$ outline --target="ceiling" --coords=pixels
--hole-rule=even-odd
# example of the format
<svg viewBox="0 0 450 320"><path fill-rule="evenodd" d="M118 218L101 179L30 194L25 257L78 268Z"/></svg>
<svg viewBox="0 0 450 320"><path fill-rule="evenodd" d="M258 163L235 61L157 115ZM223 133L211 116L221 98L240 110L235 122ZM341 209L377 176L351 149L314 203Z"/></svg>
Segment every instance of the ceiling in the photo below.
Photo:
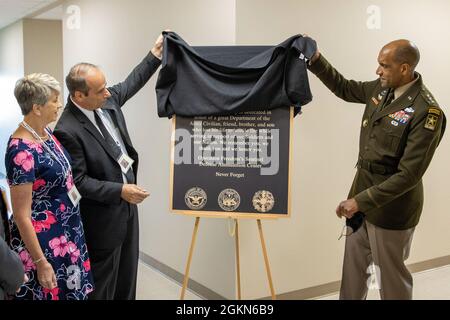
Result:
<svg viewBox="0 0 450 320"><path fill-rule="evenodd" d="M0 0L0 29L14 22L30 15L58 1L59 0ZM38 16L39 18L44 19L56 19L54 18L58 13L53 12L56 8L50 11L50 16L46 16L47 13ZM62 10L61 8L58 10Z"/></svg>

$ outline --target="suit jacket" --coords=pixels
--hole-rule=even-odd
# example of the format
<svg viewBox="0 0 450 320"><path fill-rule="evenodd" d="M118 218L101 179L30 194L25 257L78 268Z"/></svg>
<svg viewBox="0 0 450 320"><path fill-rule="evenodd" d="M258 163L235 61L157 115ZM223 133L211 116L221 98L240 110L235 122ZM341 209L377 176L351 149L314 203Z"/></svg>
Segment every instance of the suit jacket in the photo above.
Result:
<svg viewBox="0 0 450 320"><path fill-rule="evenodd" d="M92 123L73 103L69 98L65 109L55 128L54 134L71 155L74 181L82 197L80 207L88 249L113 249L122 243L126 234L126 222L131 215L137 212L137 207L128 203L121 198L121 194L123 182L122 173L113 152L107 144L98 130ZM160 65L160 61L150 53L131 73L124 81L109 88L111 95L103 108L104 112L108 112L119 129L129 156L134 160L133 169L136 176L138 171L138 154L132 144L121 107L143 87Z"/></svg>
<svg viewBox="0 0 450 320"><path fill-rule="evenodd" d="M406 92L391 103L384 106L389 90L382 88L379 80L364 82L345 79L322 55L310 68L333 93L345 101L366 104L361 124L358 169L349 194L349 198L354 198L358 204L359 210L365 214L368 221L375 225L386 229L403 230L415 227L419 221L423 205L423 188L422 179L444 134L446 126L446 117L436 101L425 86L420 75L416 74L417 80Z"/></svg>
<svg viewBox="0 0 450 320"><path fill-rule="evenodd" d="M5 223L7 218L6 205L1 194L0 195L0 300L4 299L6 294L14 294L16 290L20 287L23 282L24 276L24 270L22 262L15 252L11 251L5 239Z"/></svg>

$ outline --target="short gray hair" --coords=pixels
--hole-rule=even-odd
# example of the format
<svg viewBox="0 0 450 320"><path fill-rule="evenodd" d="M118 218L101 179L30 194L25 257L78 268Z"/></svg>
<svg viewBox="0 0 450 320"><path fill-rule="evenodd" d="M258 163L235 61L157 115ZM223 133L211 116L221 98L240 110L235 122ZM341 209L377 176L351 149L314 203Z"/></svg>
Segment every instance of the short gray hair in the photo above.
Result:
<svg viewBox="0 0 450 320"><path fill-rule="evenodd" d="M66 77L66 84L69 91L70 96L74 96L76 91L81 91L84 95L88 95L89 91L89 88L86 82L86 76L88 72L92 69L99 69L99 67L93 64L82 62L84 63L79 63L74 66L70 69L69 73Z"/></svg>
<svg viewBox="0 0 450 320"><path fill-rule="evenodd" d="M15 85L14 94L24 116L31 112L34 104L39 105L45 105L49 100L52 92L61 93L61 88L59 82L53 77L47 74L35 73L24 77L18 80Z"/></svg>

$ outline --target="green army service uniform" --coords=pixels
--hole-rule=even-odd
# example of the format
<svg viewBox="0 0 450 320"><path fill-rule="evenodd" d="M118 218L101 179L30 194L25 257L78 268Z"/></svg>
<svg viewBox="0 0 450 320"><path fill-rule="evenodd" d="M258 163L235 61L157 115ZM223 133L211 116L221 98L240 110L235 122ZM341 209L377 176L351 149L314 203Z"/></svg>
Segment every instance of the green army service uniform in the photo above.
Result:
<svg viewBox="0 0 450 320"><path fill-rule="evenodd" d="M361 103L366 105L361 124L359 154L356 174L348 197L356 200L360 212L364 213L366 220L358 231L348 237L346 243L341 294L341 298L359 299L365 297L367 293L366 281L369 276L366 269L372 261L379 267L382 298L406 299L412 297L412 278L404 263L408 255L414 229L419 221L423 206L423 189L422 178L445 131L446 118L436 101L423 84L421 76L416 73L416 81L399 97L391 103L387 101L395 89L382 88L380 80L363 82L345 79L322 55L309 68L336 96L348 102Z"/></svg>

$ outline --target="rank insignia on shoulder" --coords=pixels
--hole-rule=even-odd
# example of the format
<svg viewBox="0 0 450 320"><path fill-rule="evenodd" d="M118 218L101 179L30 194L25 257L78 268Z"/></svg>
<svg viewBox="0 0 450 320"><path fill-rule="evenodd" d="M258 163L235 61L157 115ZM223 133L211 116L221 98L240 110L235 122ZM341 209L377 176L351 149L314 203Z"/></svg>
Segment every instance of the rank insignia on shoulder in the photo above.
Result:
<svg viewBox="0 0 450 320"><path fill-rule="evenodd" d="M428 113L428 115L425 122L424 128L429 130L434 131L436 128L441 111L439 109L435 108L429 108Z"/></svg>
<svg viewBox="0 0 450 320"><path fill-rule="evenodd" d="M404 109L405 112L409 113L413 113L416 111L411 107L407 107L409 108Z"/></svg>
<svg viewBox="0 0 450 320"><path fill-rule="evenodd" d="M379 103L379 101L374 97L372 97L372 102L376 105L380 104Z"/></svg>
<svg viewBox="0 0 450 320"><path fill-rule="evenodd" d="M430 104L436 104L436 102L434 98L430 92L425 88L424 87L421 91L421 93L424 99Z"/></svg>

